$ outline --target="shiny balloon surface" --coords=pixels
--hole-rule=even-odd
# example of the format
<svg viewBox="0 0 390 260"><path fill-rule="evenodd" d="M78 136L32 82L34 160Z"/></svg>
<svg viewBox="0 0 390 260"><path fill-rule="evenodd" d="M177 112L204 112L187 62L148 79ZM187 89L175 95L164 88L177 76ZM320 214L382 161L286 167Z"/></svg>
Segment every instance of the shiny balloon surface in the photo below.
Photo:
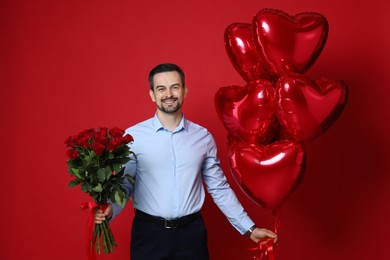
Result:
<svg viewBox="0 0 390 260"><path fill-rule="evenodd" d="M230 136L242 141L245 141L262 144L268 144L274 136L274 133L278 126L276 115L276 104L274 100L274 90L273 86L270 82L263 80L249 83L245 87L235 86L231 86L220 88L215 95L215 104L218 115L227 131Z"/></svg>
<svg viewBox="0 0 390 260"><path fill-rule="evenodd" d="M273 211L280 207L287 198L298 186L303 176L305 165L305 153L301 144L288 141L279 141L266 146L240 142L231 142L229 145L229 159L233 175L244 192L257 204L271 211Z"/></svg>
<svg viewBox="0 0 390 260"><path fill-rule="evenodd" d="M292 139L303 142L311 141L322 134L334 123L341 113L347 101L347 87L344 81L323 78L311 79L299 74L289 74L280 78L276 85L276 94L275 98L277 103L277 116L284 132Z"/></svg>
<svg viewBox="0 0 390 260"><path fill-rule="evenodd" d="M226 51L231 62L236 70L242 77L242 78L248 82L253 81L260 79L266 79L271 78L266 71L264 62L259 51L256 47L254 43L253 36L253 27L251 24L243 23L235 23L228 26L225 31L224 37L225 41L225 45Z"/></svg>
<svg viewBox="0 0 390 260"><path fill-rule="evenodd" d="M253 17L254 37L254 42L262 56L268 72L276 79L284 74L292 72L299 73L305 73L314 63L320 54L326 42L328 31L328 24L326 18L322 15L318 13L300 13L294 16L291 16L279 10L267 9L262 9Z"/></svg>

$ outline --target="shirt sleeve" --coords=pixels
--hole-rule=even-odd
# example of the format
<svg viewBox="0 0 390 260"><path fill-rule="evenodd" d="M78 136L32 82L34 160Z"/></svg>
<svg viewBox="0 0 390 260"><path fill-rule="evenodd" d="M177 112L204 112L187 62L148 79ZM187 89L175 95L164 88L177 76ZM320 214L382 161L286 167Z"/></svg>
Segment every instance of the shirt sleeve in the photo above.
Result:
<svg viewBox="0 0 390 260"><path fill-rule="evenodd" d="M202 173L204 182L209 193L216 204L226 217L231 224L243 235L248 229L254 225L254 223L245 211L227 181L226 177L221 169L219 160L217 156L217 148L214 139L210 133L208 133L207 140L207 152L202 167Z"/></svg>

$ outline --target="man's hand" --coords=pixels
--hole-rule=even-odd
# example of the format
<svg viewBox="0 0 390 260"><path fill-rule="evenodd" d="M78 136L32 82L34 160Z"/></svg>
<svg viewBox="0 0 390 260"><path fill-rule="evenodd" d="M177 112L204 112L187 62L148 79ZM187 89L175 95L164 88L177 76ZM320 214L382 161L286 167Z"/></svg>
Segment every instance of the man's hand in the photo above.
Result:
<svg viewBox="0 0 390 260"><path fill-rule="evenodd" d="M112 206L113 205L109 204L108 205L104 213L100 208L97 208L95 211L95 216L94 218L95 224L100 224L106 219L107 219L111 218L113 213Z"/></svg>
<svg viewBox="0 0 390 260"><path fill-rule="evenodd" d="M262 241L266 241L269 239L273 239L275 244L277 241L277 235L273 232L267 229L259 228L256 227L253 231L250 236L250 239L256 243L258 243Z"/></svg>

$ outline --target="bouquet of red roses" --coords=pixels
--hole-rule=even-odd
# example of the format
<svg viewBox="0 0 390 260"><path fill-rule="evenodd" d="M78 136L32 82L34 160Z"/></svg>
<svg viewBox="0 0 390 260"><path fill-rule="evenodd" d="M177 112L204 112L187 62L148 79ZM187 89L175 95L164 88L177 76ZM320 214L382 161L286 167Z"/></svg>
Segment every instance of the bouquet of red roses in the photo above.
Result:
<svg viewBox="0 0 390 260"><path fill-rule="evenodd" d="M89 194L94 200L95 204L87 203L82 205L83 210L90 207L91 211L89 223L88 239L88 254L93 260L95 253L94 246L98 254L100 254L102 246L105 253L112 253L116 243L107 220L100 224L94 224L94 210L98 207L104 211L108 201L119 204L123 207L129 198L121 185L126 181L133 185L135 180L130 176L124 174L124 169L123 165L130 160L130 155L135 156L127 144L133 141L132 135L124 135L125 131L116 127L110 128L101 127L97 129L87 129L74 136L70 136L64 141L68 149L66 153L69 158L67 162L69 172L74 178L69 184L70 189L77 185L81 185L81 190Z"/></svg>

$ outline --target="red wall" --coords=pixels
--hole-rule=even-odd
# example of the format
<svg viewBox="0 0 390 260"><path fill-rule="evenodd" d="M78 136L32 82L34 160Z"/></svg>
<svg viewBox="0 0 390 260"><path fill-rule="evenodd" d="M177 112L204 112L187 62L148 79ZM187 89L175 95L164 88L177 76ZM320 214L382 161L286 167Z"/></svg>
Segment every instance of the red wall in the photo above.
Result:
<svg viewBox="0 0 390 260"><path fill-rule="evenodd" d="M67 189L68 177L63 139L88 127L104 126L125 128L153 115L155 108L148 96L147 74L154 65L163 62L176 62L186 71L189 91L185 106L186 116L209 129L216 138L223 167L244 206L257 224L272 228L272 217L243 194L230 175L226 152L226 133L215 112L213 101L215 92L221 87L229 85L244 85L225 53L223 35L226 26L234 22L250 22L254 14L262 8L278 8L290 14L308 11L320 12L327 18L330 26L328 40L324 50L308 75L340 78L348 82L350 91L349 101L342 115L328 131L307 147L308 165L303 181L291 198L283 205L280 235L280 253L278 259L284 260L305 259L390 259L390 205L386 199L390 196L389 157L390 110L388 98L390 93L389 69L390 65L389 4L387 0L364 1L348 0L335 1L215 0L184 1L178 0L154 1L51 0L17 1L2 0L0 4L0 107L2 122L0 130L1 144L1 199L0 258L5 260L24 259L86 259L84 248L87 213L79 210L79 204L90 199L77 188ZM253 259L248 249L253 246L252 242L238 234L208 197L204 209L204 215L209 232L211 259ZM130 206L112 224L119 246L114 254L99 259L128 259L132 210Z"/></svg>

